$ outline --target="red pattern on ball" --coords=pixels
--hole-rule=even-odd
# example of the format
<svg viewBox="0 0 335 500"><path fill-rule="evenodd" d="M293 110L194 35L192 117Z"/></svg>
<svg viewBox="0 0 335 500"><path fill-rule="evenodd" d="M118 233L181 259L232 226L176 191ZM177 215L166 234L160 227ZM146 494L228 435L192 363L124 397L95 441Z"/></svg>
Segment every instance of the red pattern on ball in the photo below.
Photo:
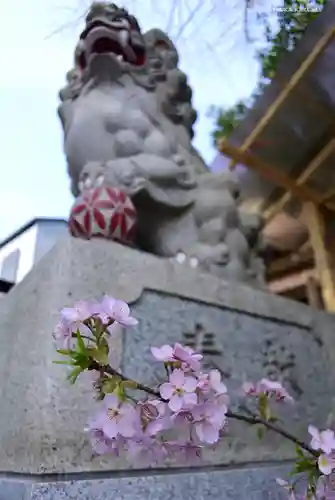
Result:
<svg viewBox="0 0 335 500"><path fill-rule="evenodd" d="M117 188L104 187L104 186L84 191L76 200L71 210L69 221L69 231L73 236L85 239L90 239L93 237L101 237L127 243L131 243L134 239L137 217L136 210L132 202L128 196Z"/></svg>

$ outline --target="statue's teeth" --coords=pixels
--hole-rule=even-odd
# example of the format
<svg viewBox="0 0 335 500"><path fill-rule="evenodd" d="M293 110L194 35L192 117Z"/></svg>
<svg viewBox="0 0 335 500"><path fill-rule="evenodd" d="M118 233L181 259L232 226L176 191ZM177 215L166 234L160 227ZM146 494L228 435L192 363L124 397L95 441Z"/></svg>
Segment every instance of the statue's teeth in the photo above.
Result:
<svg viewBox="0 0 335 500"><path fill-rule="evenodd" d="M129 32L126 30L120 30L119 33L119 40L122 46L125 47L128 45L129 39Z"/></svg>
<svg viewBox="0 0 335 500"><path fill-rule="evenodd" d="M123 56L120 54L116 56L117 60L121 62L122 60L123 62Z"/></svg>

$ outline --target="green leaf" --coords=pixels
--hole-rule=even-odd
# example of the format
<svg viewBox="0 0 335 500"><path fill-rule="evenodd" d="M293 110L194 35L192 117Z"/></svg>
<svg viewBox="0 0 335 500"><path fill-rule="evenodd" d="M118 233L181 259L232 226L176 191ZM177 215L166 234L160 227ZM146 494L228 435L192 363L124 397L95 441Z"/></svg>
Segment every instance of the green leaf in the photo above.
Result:
<svg viewBox="0 0 335 500"><path fill-rule="evenodd" d="M103 382L102 386L102 390L104 394L109 394L114 392L116 388L120 381L119 377L113 377L112 379L108 379Z"/></svg>
<svg viewBox="0 0 335 500"><path fill-rule="evenodd" d="M81 372L83 371L81 367L77 367L69 374L68 378L73 385L76 381Z"/></svg>
<svg viewBox="0 0 335 500"><path fill-rule="evenodd" d="M77 344L78 352L83 354L86 353L87 349L83 339L81 336L79 329L78 329L76 333L77 337Z"/></svg>
<svg viewBox="0 0 335 500"><path fill-rule="evenodd" d="M53 361L53 364L66 365L73 365L77 364L75 362L70 360L68 361L61 361L55 360L57 361Z"/></svg>
<svg viewBox="0 0 335 500"><path fill-rule="evenodd" d="M124 401L126 398L126 396L124 388L122 384L120 383L118 383L115 388L113 392L118 398L120 401Z"/></svg>
<svg viewBox="0 0 335 500"><path fill-rule="evenodd" d="M74 364L81 367L83 369L85 369L89 367L90 365L90 360L86 352L85 354L79 353L77 353L73 356Z"/></svg>
<svg viewBox="0 0 335 500"><path fill-rule="evenodd" d="M91 348L89 351L89 354L94 360L103 365L107 365L108 363L108 352L106 352L102 349Z"/></svg>
<svg viewBox="0 0 335 500"><path fill-rule="evenodd" d="M300 446L298 445L296 445L296 453L299 458L304 458L304 454Z"/></svg>
<svg viewBox="0 0 335 500"><path fill-rule="evenodd" d="M263 393L261 393L259 397L259 410L261 417L265 420L269 421L271 418L271 411L268 402L267 396Z"/></svg>
<svg viewBox="0 0 335 500"><path fill-rule="evenodd" d="M72 355L75 351L72 350L58 349L57 348L56 352L62 355Z"/></svg>
<svg viewBox="0 0 335 500"><path fill-rule="evenodd" d="M139 386L138 385L135 381L131 380L125 380L127 381L122 381L121 383L124 389L135 389Z"/></svg>
<svg viewBox="0 0 335 500"><path fill-rule="evenodd" d="M264 431L262 427L259 427L257 430L257 436L260 441L261 441L263 437Z"/></svg>
<svg viewBox="0 0 335 500"><path fill-rule="evenodd" d="M315 469L315 459L311 459L305 457L300 460L297 460L294 469L294 473L298 474L299 473L310 471L314 471Z"/></svg>

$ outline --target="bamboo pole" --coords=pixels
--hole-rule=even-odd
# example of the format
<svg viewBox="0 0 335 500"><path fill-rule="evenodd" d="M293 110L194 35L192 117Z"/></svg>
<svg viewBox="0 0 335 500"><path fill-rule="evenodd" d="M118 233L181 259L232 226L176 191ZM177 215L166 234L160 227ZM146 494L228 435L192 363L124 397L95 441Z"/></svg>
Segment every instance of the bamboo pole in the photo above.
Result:
<svg viewBox="0 0 335 500"><path fill-rule="evenodd" d="M285 86L277 97L268 108L256 126L245 140L241 147L241 151L246 151L254 142L255 140L260 134L290 94L291 92L298 84L302 79L308 70L309 70L320 54L326 47L335 33L335 26L334 26L320 38L314 48L292 76L286 86ZM232 171L236 165L236 161L233 159L229 166Z"/></svg>
<svg viewBox="0 0 335 500"><path fill-rule="evenodd" d="M332 153L335 148L335 138L333 138L312 160L308 165L304 171L300 174L296 181L296 185L301 185L305 183L315 172L322 164L328 156ZM264 217L266 222L270 222L285 206L287 202L291 199L291 193L287 192L275 203L264 212Z"/></svg>
<svg viewBox="0 0 335 500"><path fill-rule="evenodd" d="M224 140L221 140L219 144L220 151L226 155L231 157L238 163L242 163L259 174L263 177L277 186L281 187L290 192L299 199L306 201L311 201L317 204L321 204L323 202L324 196L308 186L298 185L295 180L277 168L264 163L263 161L246 151L244 152L240 149L228 143ZM335 210L335 203L328 202L324 205L331 210Z"/></svg>
<svg viewBox="0 0 335 500"><path fill-rule="evenodd" d="M246 151L244 152L238 148L229 144L225 140L220 140L220 151L234 159L238 163L243 164L253 170L272 183L277 186L279 186L290 192L298 198L304 201L311 201L317 204L322 204L323 196L312 188L302 185L298 186L295 180L277 168L268 165L258 158ZM335 203L328 203L324 206L332 210L335 210Z"/></svg>
<svg viewBox="0 0 335 500"><path fill-rule="evenodd" d="M326 310L330 312L335 312L335 281L331 263L331 259L325 244L325 225L323 215L319 207L318 207L313 203L307 201L304 205L304 209L305 221L308 227L311 243L314 253L315 262L321 288L321 292Z"/></svg>

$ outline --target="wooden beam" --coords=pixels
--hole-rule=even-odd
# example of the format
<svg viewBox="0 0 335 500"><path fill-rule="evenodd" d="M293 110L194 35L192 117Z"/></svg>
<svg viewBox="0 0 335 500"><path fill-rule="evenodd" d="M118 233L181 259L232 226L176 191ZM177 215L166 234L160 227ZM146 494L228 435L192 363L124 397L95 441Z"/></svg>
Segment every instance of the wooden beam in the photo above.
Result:
<svg viewBox="0 0 335 500"><path fill-rule="evenodd" d="M311 201L317 204L321 204L323 200L323 196L316 191L306 186L302 185L298 186L295 180L277 168L268 166L260 159L249 153L229 144L224 139L219 142L220 151L240 163L250 168L275 185L283 188L291 193L291 194L304 201ZM330 209L335 211L335 203L327 203L326 206Z"/></svg>
<svg viewBox="0 0 335 500"><path fill-rule="evenodd" d="M318 206L310 202L306 202L304 205L304 211L305 221L308 226L310 237L310 239L314 253L316 268L320 283L322 295L326 311L335 312L335 282L334 275L331 264L331 259L325 244L325 230L323 214Z"/></svg>
<svg viewBox="0 0 335 500"><path fill-rule="evenodd" d="M296 181L296 185L301 185L305 183L315 172L323 163L326 159L333 151L335 148L335 137L332 140L328 142L324 148L317 154L307 166L305 170L299 175ZM276 202L263 213L266 222L270 222L277 214L283 210L286 204L291 198L291 192L286 193Z"/></svg>
<svg viewBox="0 0 335 500"><path fill-rule="evenodd" d="M292 91L302 79L308 70L309 70L320 54L326 47L335 33L335 27L333 26L330 30L325 33L318 41L312 50L297 70L292 76L287 84L268 108L256 126L245 140L241 147L242 151L246 151L253 144L255 140L261 133ZM235 159L230 163L230 168L233 170L237 163Z"/></svg>
<svg viewBox="0 0 335 500"><path fill-rule="evenodd" d="M298 272L288 274L279 278L271 280L267 284L269 290L274 293L279 294L284 294L287 292L292 291L298 288L306 286L307 279L311 276L315 276L315 269L311 268L312 269L305 269Z"/></svg>
<svg viewBox="0 0 335 500"><path fill-rule="evenodd" d="M305 267L310 267L313 263L313 253L310 247L310 242L308 241L301 246L297 251L293 252L286 256L278 258L272 261L268 266L266 270L266 274L270 277L281 274L287 274L299 268Z"/></svg>

